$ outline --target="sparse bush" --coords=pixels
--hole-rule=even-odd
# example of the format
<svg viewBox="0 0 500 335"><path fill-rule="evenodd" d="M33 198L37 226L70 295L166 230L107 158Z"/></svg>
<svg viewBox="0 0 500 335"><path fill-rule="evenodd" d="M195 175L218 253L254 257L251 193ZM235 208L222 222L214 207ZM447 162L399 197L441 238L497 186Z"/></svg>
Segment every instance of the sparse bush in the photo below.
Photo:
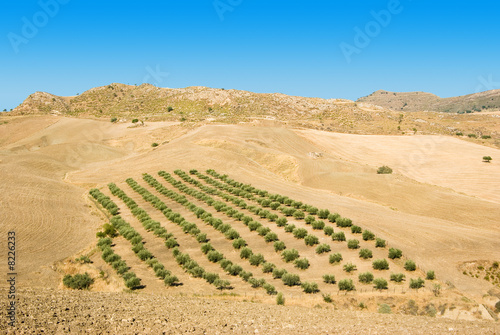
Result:
<svg viewBox="0 0 500 335"><path fill-rule="evenodd" d="M372 273L368 272L366 272L358 275L358 278L361 283L370 283L372 282L374 277Z"/></svg>
<svg viewBox="0 0 500 335"><path fill-rule="evenodd" d="M227 239L234 240L240 237L240 234L235 230L231 228L225 232L225 235Z"/></svg>
<svg viewBox="0 0 500 335"><path fill-rule="evenodd" d="M155 142L154 141L151 145L152 147L156 147L160 145L159 144Z"/></svg>
<svg viewBox="0 0 500 335"><path fill-rule="evenodd" d="M272 295L276 294L276 290L274 286L268 283L263 284L262 286L266 291L267 294Z"/></svg>
<svg viewBox="0 0 500 335"><path fill-rule="evenodd" d="M328 218L329 222L334 223L335 223L338 218L340 218L340 215L337 213L332 213L328 215Z"/></svg>
<svg viewBox="0 0 500 335"><path fill-rule="evenodd" d="M341 262L343 259L341 254L339 253L329 254L329 262L330 264L337 263Z"/></svg>
<svg viewBox="0 0 500 335"><path fill-rule="evenodd" d="M170 249L175 247L179 246L179 245L176 239L172 237L168 239L165 242L165 246Z"/></svg>
<svg viewBox="0 0 500 335"><path fill-rule="evenodd" d="M133 122L134 124L140 121L136 118L132 120L132 124Z"/></svg>
<svg viewBox="0 0 500 335"><path fill-rule="evenodd" d="M276 225L280 227L284 227L287 223L287 221L286 217L281 217L276 220Z"/></svg>
<svg viewBox="0 0 500 335"><path fill-rule="evenodd" d="M404 269L408 271L414 271L416 270L416 266L415 262L411 260L407 260L404 265Z"/></svg>
<svg viewBox="0 0 500 335"><path fill-rule="evenodd" d="M308 260L305 258L299 258L301 259L296 259L294 263L295 267L296 267L303 270L308 269L310 265Z"/></svg>
<svg viewBox="0 0 500 335"><path fill-rule="evenodd" d="M325 226L323 229L323 230L325 234L325 235L330 236L334 233L334 231L333 227L329 226Z"/></svg>
<svg viewBox="0 0 500 335"><path fill-rule="evenodd" d="M277 294L276 301L277 305L285 305L285 299L282 293L281 292Z"/></svg>
<svg viewBox="0 0 500 335"><path fill-rule="evenodd" d="M375 247L378 248L385 248L386 244L386 241L380 238L376 238Z"/></svg>
<svg viewBox="0 0 500 335"><path fill-rule="evenodd" d="M307 235L304 239L306 245L311 246L313 246L319 243L319 238L313 235Z"/></svg>
<svg viewBox="0 0 500 335"><path fill-rule="evenodd" d="M278 238L277 234L273 232L271 232L267 233L264 237L265 241L268 242L273 242L278 240Z"/></svg>
<svg viewBox="0 0 500 335"><path fill-rule="evenodd" d="M373 269L378 270L388 270L389 268L389 264L386 259L381 259L373 261L372 265Z"/></svg>
<svg viewBox="0 0 500 335"><path fill-rule="evenodd" d="M300 278L298 275L289 273L284 273L286 274L283 274L282 278L281 278L284 284L288 286L291 286L300 285Z"/></svg>
<svg viewBox="0 0 500 335"><path fill-rule="evenodd" d="M253 255L253 253L251 249L247 247L243 247L241 250L240 254L240 258L245 259L246 259L250 258L251 255Z"/></svg>
<svg viewBox="0 0 500 335"><path fill-rule="evenodd" d="M272 273L275 268L275 266L274 264L269 262L264 262L262 266L262 269L264 273Z"/></svg>
<svg viewBox="0 0 500 335"><path fill-rule="evenodd" d="M330 294L322 294L322 295L324 302L328 303L332 303L333 301L333 299L332 299Z"/></svg>
<svg viewBox="0 0 500 335"><path fill-rule="evenodd" d="M84 289L89 289L89 288L94 282L93 278L91 278L89 274L85 273L86 274L77 274L73 276L69 275L64 276L63 280L63 284L67 287L73 289L83 290Z"/></svg>
<svg viewBox="0 0 500 335"><path fill-rule="evenodd" d="M327 275L323 275L323 281L328 284L335 284L336 282L335 275L331 275L325 274Z"/></svg>
<svg viewBox="0 0 500 335"><path fill-rule="evenodd" d="M473 133L466 135L470 138L477 138L477 135L475 134L471 134Z"/></svg>
<svg viewBox="0 0 500 335"><path fill-rule="evenodd" d="M317 214L320 219L327 219L330 214L330 211L327 209L321 209L323 210L319 210Z"/></svg>
<svg viewBox="0 0 500 335"><path fill-rule="evenodd" d="M239 275L242 279L243 280L247 282L252 276L253 278L253 274L250 272L245 271L241 271L239 274Z"/></svg>
<svg viewBox="0 0 500 335"><path fill-rule="evenodd" d="M388 258L393 259L399 258L398 259L402 257L402 251L398 249L392 248L389 249Z"/></svg>
<svg viewBox="0 0 500 335"><path fill-rule="evenodd" d="M291 262L299 258L299 252L295 249L288 249L290 250L285 250L282 252L282 256L285 262Z"/></svg>
<svg viewBox="0 0 500 335"><path fill-rule="evenodd" d="M296 210L293 215L295 219L304 219L305 215L304 212L300 211L301 210Z"/></svg>
<svg viewBox="0 0 500 335"><path fill-rule="evenodd" d="M325 226L325 225L324 221L318 220L314 221L313 221L311 225L314 230L323 230Z"/></svg>
<svg viewBox="0 0 500 335"><path fill-rule="evenodd" d="M388 284L387 281L383 278L377 278L373 280L374 286L376 289L381 290L386 289L388 288Z"/></svg>
<svg viewBox="0 0 500 335"><path fill-rule="evenodd" d="M127 288L132 289L134 289L141 285L141 280L135 276L135 274L124 282Z"/></svg>
<svg viewBox="0 0 500 335"><path fill-rule="evenodd" d="M346 241L346 238L344 232L340 231L342 232L333 233L331 236L332 236L332 240L335 241Z"/></svg>
<svg viewBox="0 0 500 335"><path fill-rule="evenodd" d="M331 247L327 244L324 243L319 245L316 248L316 252L317 254L321 254L332 251L331 250Z"/></svg>
<svg viewBox="0 0 500 335"><path fill-rule="evenodd" d="M349 249L358 249L359 247L359 241L354 239L350 239L349 241L348 239L347 245Z"/></svg>
<svg viewBox="0 0 500 335"><path fill-rule="evenodd" d="M164 278L164 282L166 286L172 286L178 283L179 283L179 279L176 276L172 275L166 275Z"/></svg>
<svg viewBox="0 0 500 335"><path fill-rule="evenodd" d="M286 249L286 246L284 242L282 241L276 241L275 243L274 241L273 247L274 245L274 250L277 252L281 251Z"/></svg>
<svg viewBox="0 0 500 335"><path fill-rule="evenodd" d="M263 279L250 278L248 281L249 284L251 284L251 287L254 288L258 288L265 284L265 280Z"/></svg>
<svg viewBox="0 0 500 335"><path fill-rule="evenodd" d="M249 257L249 263L254 266L259 266L260 264L265 262L264 256L263 255L259 253L260 254L254 254Z"/></svg>
<svg viewBox="0 0 500 335"><path fill-rule="evenodd" d="M271 232L271 229L267 227L262 226L257 229L257 232L260 236L264 236Z"/></svg>
<svg viewBox="0 0 500 335"><path fill-rule="evenodd" d="M373 257L372 252L371 250L367 249L361 249L359 253L359 257L363 259L368 259Z"/></svg>
<svg viewBox="0 0 500 335"><path fill-rule="evenodd" d="M207 236L205 233L200 233L196 235L196 239L198 243L204 243L208 241Z"/></svg>
<svg viewBox="0 0 500 335"><path fill-rule="evenodd" d="M412 289L418 289L423 287L425 282L424 281L424 280L419 277L420 278L414 279L410 279L410 282L409 287Z"/></svg>
<svg viewBox="0 0 500 335"><path fill-rule="evenodd" d="M153 256L150 251L149 251L145 249L141 249L137 254L138 257L143 261L144 261L153 257Z"/></svg>
<svg viewBox="0 0 500 335"><path fill-rule="evenodd" d="M113 123L117 122L118 119L116 117L112 117L114 118L111 118L111 122Z"/></svg>
<svg viewBox="0 0 500 335"><path fill-rule="evenodd" d="M230 284L229 281L220 279L216 279L213 284L217 289L221 290L225 289L230 288Z"/></svg>
<svg viewBox="0 0 500 335"><path fill-rule="evenodd" d="M483 156L483 160L484 162L488 162L489 163L492 159L492 157L490 156Z"/></svg>
<svg viewBox="0 0 500 335"><path fill-rule="evenodd" d="M301 239L305 238L307 235L307 230L303 228L297 228L293 230L293 234L295 238Z"/></svg>
<svg viewBox="0 0 500 335"><path fill-rule="evenodd" d="M287 273L288 272L284 269L280 269L274 268L272 274L274 279L277 279L282 278L283 275Z"/></svg>
<svg viewBox="0 0 500 335"><path fill-rule="evenodd" d="M361 234L362 232L362 228L358 226L354 225L352 225L351 228L351 233L356 234Z"/></svg>
<svg viewBox="0 0 500 335"><path fill-rule="evenodd" d="M402 282L405 278L405 275L401 273L394 273L390 275L390 280L398 283Z"/></svg>
<svg viewBox="0 0 500 335"><path fill-rule="evenodd" d="M215 250L212 250L207 253L207 257L210 262L216 263L223 259L224 258L223 254Z"/></svg>
<svg viewBox="0 0 500 335"><path fill-rule="evenodd" d="M427 272L426 276L426 280L434 280L435 278L435 272L432 270L431 270Z"/></svg>
<svg viewBox="0 0 500 335"><path fill-rule="evenodd" d="M305 282L301 284L301 286L304 292L309 294L319 292L318 285L317 283L311 282Z"/></svg>
<svg viewBox="0 0 500 335"><path fill-rule="evenodd" d="M357 269L356 265L352 264L353 263L348 263L343 266L344 271L348 272L349 273L357 270Z"/></svg>
<svg viewBox="0 0 500 335"><path fill-rule="evenodd" d="M377 174L392 174L393 170L390 167L386 166L382 166L377 169Z"/></svg>
<svg viewBox="0 0 500 335"><path fill-rule="evenodd" d="M375 235L370 231L368 230L364 230L362 234L362 237L364 241L373 240L375 239Z"/></svg>
<svg viewBox="0 0 500 335"><path fill-rule="evenodd" d="M311 224L315 221L315 217L311 215L307 215L309 216L305 217L305 223L307 224Z"/></svg>
<svg viewBox="0 0 500 335"><path fill-rule="evenodd" d="M355 290L355 287L353 281L350 279L343 279L345 280L340 280L338 283L339 290L344 291L351 291Z"/></svg>
<svg viewBox="0 0 500 335"><path fill-rule="evenodd" d="M500 311L500 299L495 305L496 312L499 313Z"/></svg>
<svg viewBox="0 0 500 335"><path fill-rule="evenodd" d="M382 314L391 314L392 312L391 307L389 305L385 304L381 304L379 307L378 312Z"/></svg>
<svg viewBox="0 0 500 335"><path fill-rule="evenodd" d="M296 229L295 225L291 224L287 224L284 228L285 232L291 233L292 232Z"/></svg>
<svg viewBox="0 0 500 335"><path fill-rule="evenodd" d="M335 222L338 227L342 227L344 228L351 227L352 225L352 220L347 218L338 217Z"/></svg>

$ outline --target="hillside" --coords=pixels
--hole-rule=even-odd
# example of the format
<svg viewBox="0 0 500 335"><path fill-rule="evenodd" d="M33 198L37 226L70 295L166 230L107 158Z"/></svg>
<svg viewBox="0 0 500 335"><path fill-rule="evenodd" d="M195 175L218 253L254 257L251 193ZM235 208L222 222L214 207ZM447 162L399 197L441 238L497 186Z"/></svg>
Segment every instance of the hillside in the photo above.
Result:
<svg viewBox="0 0 500 335"><path fill-rule="evenodd" d="M498 111L500 108L500 90L492 90L458 97L442 98L430 93L420 92L391 92L380 90L359 99L356 102L367 103L390 109L396 111L415 112L422 111L428 111L454 113L468 113L486 111Z"/></svg>

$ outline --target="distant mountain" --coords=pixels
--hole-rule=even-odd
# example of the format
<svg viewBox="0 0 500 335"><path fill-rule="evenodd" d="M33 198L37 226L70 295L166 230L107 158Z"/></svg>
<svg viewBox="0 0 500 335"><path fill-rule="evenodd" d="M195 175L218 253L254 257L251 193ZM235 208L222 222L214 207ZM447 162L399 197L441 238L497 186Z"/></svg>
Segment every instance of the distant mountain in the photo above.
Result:
<svg viewBox="0 0 500 335"><path fill-rule="evenodd" d="M448 112L453 113L464 113L479 112L485 110L500 110L500 90L492 90L479 93L456 97L446 98L441 98L431 93L419 92L402 92L402 93L379 90L365 97L358 99L357 102L367 103L398 111L414 112L423 111Z"/></svg>

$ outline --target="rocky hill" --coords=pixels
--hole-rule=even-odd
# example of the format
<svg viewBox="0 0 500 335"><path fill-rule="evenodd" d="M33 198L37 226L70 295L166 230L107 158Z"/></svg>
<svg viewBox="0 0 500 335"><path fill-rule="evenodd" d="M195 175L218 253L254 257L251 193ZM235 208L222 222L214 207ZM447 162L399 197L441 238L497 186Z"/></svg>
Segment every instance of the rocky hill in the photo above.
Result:
<svg viewBox="0 0 500 335"><path fill-rule="evenodd" d="M421 111L449 112L452 113L467 113L478 112L486 110L496 110L500 109L500 90L494 90L457 97L445 98L441 98L433 94L424 92L402 92L402 93L379 90L365 97L360 98L357 102L367 103L398 111L414 112Z"/></svg>

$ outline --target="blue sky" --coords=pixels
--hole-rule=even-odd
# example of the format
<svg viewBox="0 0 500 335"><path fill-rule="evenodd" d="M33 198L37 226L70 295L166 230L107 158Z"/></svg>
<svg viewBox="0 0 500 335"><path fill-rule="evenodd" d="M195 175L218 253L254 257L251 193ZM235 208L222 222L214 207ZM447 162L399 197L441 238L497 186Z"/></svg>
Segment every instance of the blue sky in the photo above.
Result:
<svg viewBox="0 0 500 335"><path fill-rule="evenodd" d="M394 91L425 91L447 97L500 88L500 26L498 1L430 1L424 0L350 1L188 0L179 1L159 0L130 1L58 0L22 1L2 2L0 16L0 110L14 108L34 91L44 91L59 95L75 95L93 87L116 82L131 84L151 83L161 87L205 86L316 97L357 99L379 89Z"/></svg>

